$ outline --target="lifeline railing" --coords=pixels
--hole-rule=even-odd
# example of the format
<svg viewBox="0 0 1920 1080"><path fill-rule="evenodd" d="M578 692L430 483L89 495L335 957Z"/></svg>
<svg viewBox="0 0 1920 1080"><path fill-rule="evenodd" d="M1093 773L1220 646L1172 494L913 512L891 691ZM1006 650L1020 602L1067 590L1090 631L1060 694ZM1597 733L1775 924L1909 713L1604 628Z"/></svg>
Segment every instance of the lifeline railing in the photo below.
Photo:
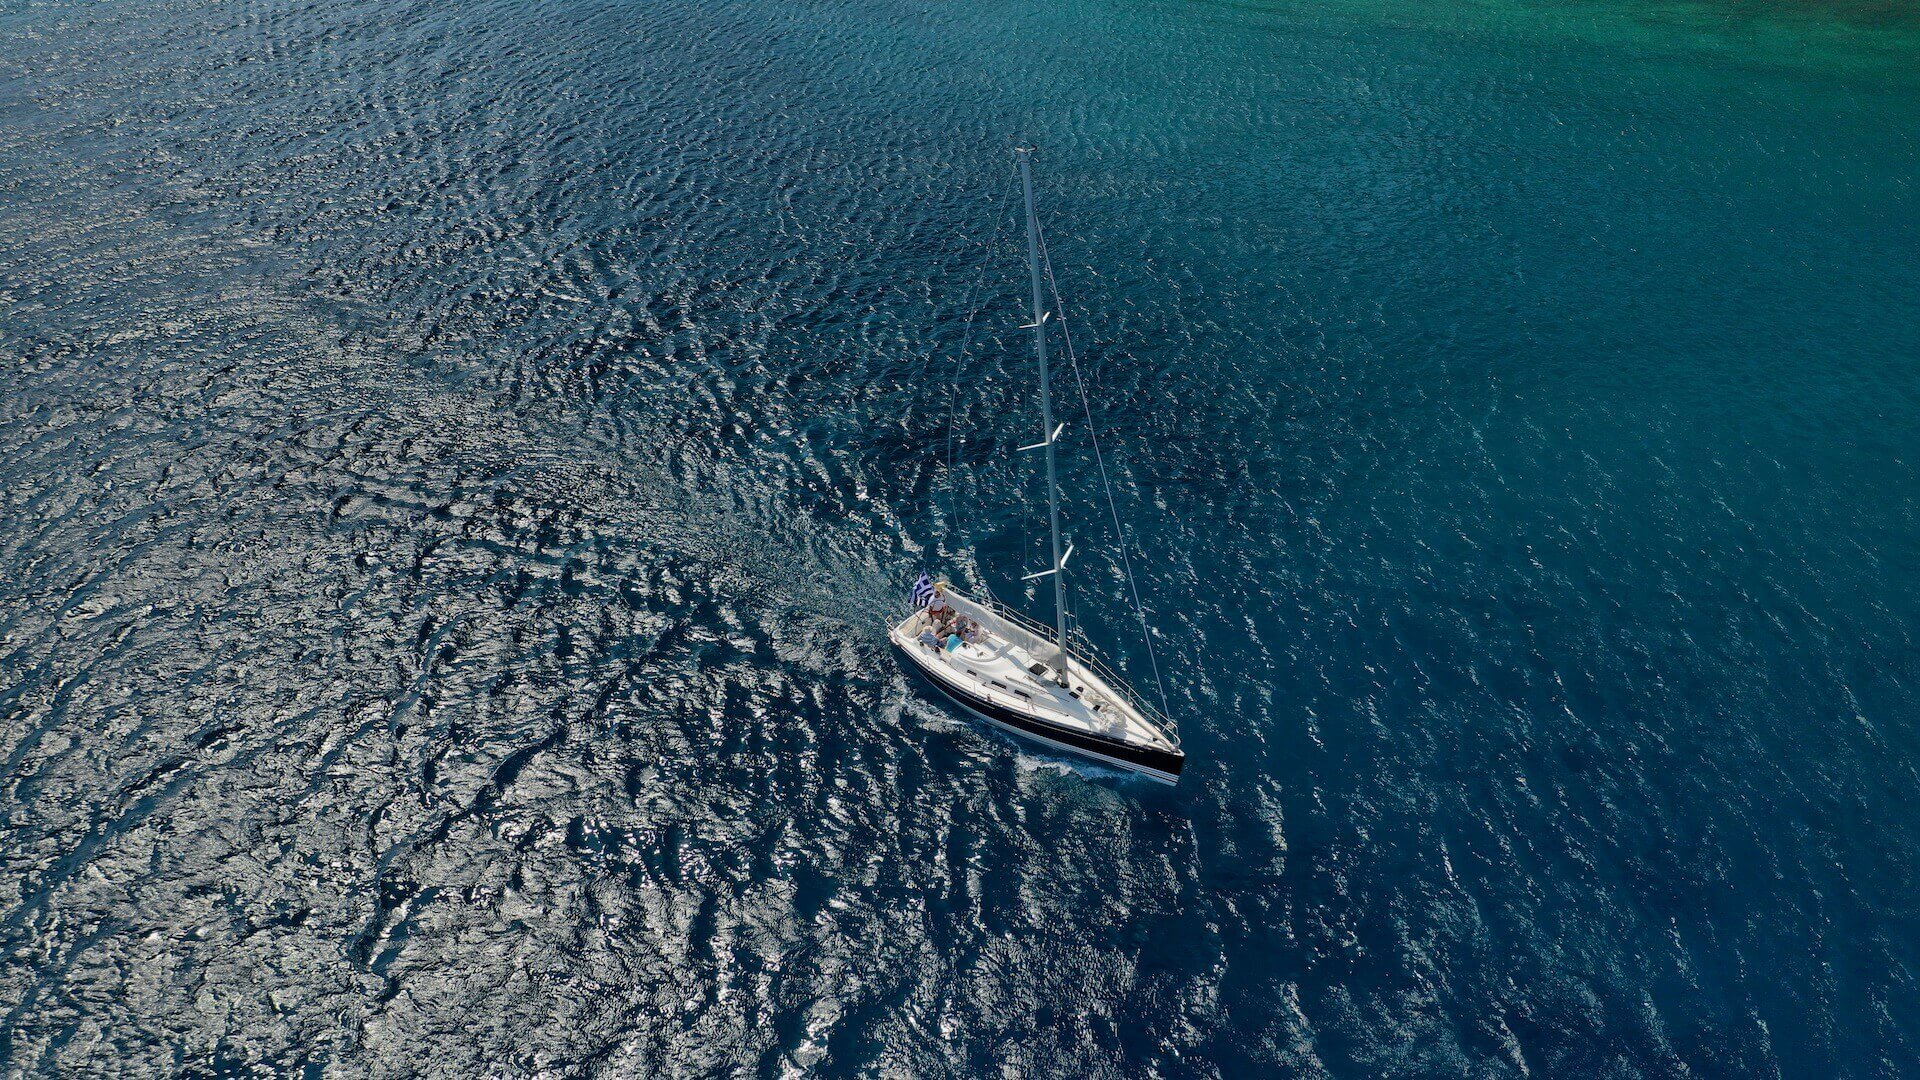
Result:
<svg viewBox="0 0 1920 1080"><path fill-rule="evenodd" d="M1126 696L1128 702L1164 730L1178 744L1177 726L1166 714L1152 705L1125 679L1099 658L1091 647L1091 643L1082 632L1079 636L1087 646L1077 653L1069 652L1073 661L1089 669L1103 681ZM1039 638L1057 644L1057 636L1053 627L1040 623L1007 605L983 590L980 594L969 593L943 581L939 583L942 588L990 610Z"/></svg>

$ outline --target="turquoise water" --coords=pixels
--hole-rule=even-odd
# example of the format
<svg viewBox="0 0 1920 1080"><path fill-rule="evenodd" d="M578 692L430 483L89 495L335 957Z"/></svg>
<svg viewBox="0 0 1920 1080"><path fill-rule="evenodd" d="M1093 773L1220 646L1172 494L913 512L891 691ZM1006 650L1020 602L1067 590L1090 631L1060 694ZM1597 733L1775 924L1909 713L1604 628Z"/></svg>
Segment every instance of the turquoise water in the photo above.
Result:
<svg viewBox="0 0 1920 1080"><path fill-rule="evenodd" d="M1889 4L1127 3L76 3L0 4L0 1061L30 1074L1920 1076L1920 770L1920 192L1920 21ZM1036 479L1013 449L1035 438L1010 145L1035 145L1045 219L1190 765L1170 790L1016 746L932 701L886 653L884 626L923 567L1048 612L1017 577L1041 563ZM1145 675L1083 441L1066 454L1079 616L1139 683Z"/></svg>

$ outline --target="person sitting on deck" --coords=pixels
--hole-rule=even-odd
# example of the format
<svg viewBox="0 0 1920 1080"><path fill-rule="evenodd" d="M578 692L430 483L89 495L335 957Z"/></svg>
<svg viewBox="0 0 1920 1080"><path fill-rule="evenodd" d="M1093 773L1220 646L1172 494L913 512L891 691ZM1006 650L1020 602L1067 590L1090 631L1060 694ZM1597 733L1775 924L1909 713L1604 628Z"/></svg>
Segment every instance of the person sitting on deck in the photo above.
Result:
<svg viewBox="0 0 1920 1080"><path fill-rule="evenodd" d="M950 652L956 650L963 641L957 632L950 632L945 641L945 649Z"/></svg>
<svg viewBox="0 0 1920 1080"><path fill-rule="evenodd" d="M938 649L941 645L941 639L932 628L928 627L921 631L917 639L919 643L930 648Z"/></svg>

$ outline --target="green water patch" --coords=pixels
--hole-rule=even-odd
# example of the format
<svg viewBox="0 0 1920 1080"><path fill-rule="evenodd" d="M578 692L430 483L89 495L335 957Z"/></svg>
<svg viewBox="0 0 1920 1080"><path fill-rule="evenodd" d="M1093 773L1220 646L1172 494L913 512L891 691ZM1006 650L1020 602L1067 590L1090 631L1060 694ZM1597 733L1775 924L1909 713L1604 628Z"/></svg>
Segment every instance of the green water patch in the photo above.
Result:
<svg viewBox="0 0 1920 1080"><path fill-rule="evenodd" d="M1458 0L1443 4L1397 1L1343 0L1335 5L1228 5L1248 10L1263 9L1306 18L1339 10L1360 21L1476 35L1509 35L1537 46L1556 39L1624 52L1628 58L1767 68L1823 80L1838 79L1860 83L1861 87L1910 94L1920 91L1920 7L1900 0L1660 0L1646 3L1617 0Z"/></svg>

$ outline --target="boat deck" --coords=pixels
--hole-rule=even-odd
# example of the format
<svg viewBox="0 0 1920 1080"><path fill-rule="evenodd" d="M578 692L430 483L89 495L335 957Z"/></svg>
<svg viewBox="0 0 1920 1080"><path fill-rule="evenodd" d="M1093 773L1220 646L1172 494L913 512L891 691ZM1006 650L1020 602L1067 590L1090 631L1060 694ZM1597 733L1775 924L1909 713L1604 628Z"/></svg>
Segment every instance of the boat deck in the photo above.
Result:
<svg viewBox="0 0 1920 1080"><path fill-rule="evenodd" d="M1040 664L1027 649L1009 639L1012 635L995 626L996 617L990 610L973 615L983 628L977 643L963 643L951 651L918 643L918 635L932 623L925 611L916 611L895 627L892 636L922 670L932 676L1001 707L1088 734L1146 747L1174 750L1175 744L1127 701L1095 675L1072 663L1070 685L1062 688L1053 680L1051 670L1041 667L1046 674L1036 674L1033 669Z"/></svg>

